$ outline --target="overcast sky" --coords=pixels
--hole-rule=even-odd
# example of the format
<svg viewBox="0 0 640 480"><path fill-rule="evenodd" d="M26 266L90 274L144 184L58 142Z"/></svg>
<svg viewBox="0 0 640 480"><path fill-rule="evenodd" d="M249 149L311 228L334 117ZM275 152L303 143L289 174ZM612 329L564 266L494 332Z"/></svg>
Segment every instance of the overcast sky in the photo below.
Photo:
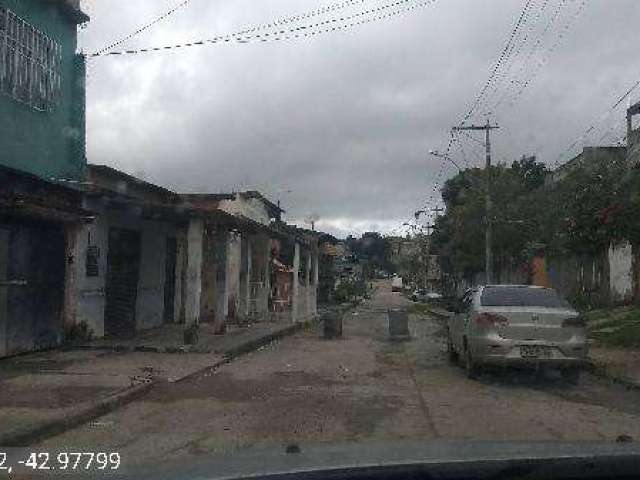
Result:
<svg viewBox="0 0 640 480"><path fill-rule="evenodd" d="M442 161L427 154L430 149L446 151L451 126L460 122L485 83L523 7L523 0L443 0L386 19L306 39L264 43L222 44L149 54L103 57L91 61L88 70L88 158L90 163L107 164L179 191L201 193L256 189L283 203L288 221L302 225L309 214L319 215L318 228L341 235L371 230L388 232L402 224L431 197ZM483 123L489 110L502 128L493 135L495 158L498 162L533 153L550 165L640 77L637 26L640 15L639 0L533 0L528 17L488 100L470 120ZM121 46L128 49L207 39L332 4L337 0L193 0L183 9ZM84 8L93 19L80 35L80 46L88 53L104 47L177 4L181 0L84 0ZM623 133L625 103L583 141L590 146L608 132L605 142L610 144ZM483 146L463 136L462 149L456 144L451 153L458 164L480 164ZM358 5L299 23L352 14L396 0L362 0ZM455 167L447 163L445 177L455 174ZM640 101L640 88L632 100ZM424 2L409 0L408 6ZM522 95L517 93L528 79Z"/></svg>

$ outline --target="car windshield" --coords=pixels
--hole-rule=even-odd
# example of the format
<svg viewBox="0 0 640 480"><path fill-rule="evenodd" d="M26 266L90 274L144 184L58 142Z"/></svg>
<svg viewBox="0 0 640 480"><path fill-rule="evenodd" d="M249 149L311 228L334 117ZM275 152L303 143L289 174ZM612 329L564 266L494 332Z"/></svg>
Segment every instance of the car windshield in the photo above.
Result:
<svg viewBox="0 0 640 480"><path fill-rule="evenodd" d="M640 0L0 0L0 479L73 475L137 478L129 469L179 463L187 476L199 461L243 455L307 462L316 448L341 453L343 444L393 456L405 441L425 444L424 452L466 454L473 445L509 445L516 453L521 442L588 444L640 441ZM215 465L204 476L224 475Z"/></svg>
<svg viewBox="0 0 640 480"><path fill-rule="evenodd" d="M555 290L543 288L503 287L487 287L483 289L481 297L481 306L509 307L513 306L532 307L557 308L567 309L571 308L570 304L559 296Z"/></svg>

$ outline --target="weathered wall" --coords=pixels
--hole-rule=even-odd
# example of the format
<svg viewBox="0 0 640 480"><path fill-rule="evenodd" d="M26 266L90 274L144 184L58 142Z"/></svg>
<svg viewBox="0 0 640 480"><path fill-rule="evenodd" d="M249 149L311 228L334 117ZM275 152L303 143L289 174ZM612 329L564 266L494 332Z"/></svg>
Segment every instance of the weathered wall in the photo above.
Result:
<svg viewBox="0 0 640 480"><path fill-rule="evenodd" d="M141 253L138 288L136 304L136 329L142 330L160 326L163 322L166 243L167 236L177 236L177 228L171 223L146 220L141 221L138 217L121 212L101 212L94 223L80 227L75 245L76 287L75 298L76 302L75 319L77 323L86 322L96 337L104 337L104 319L106 278L107 270L109 228L124 228L141 231ZM98 277L88 277L86 270L86 256L89 242L99 248ZM87 205L95 209L100 210L99 205Z"/></svg>
<svg viewBox="0 0 640 480"><path fill-rule="evenodd" d="M259 223L266 225L270 225L270 217L266 208L261 199L257 198L244 198L240 195L236 195L236 199L232 200L224 200L220 201L219 208L224 211L233 215L240 215L251 219Z"/></svg>
<svg viewBox="0 0 640 480"><path fill-rule="evenodd" d="M229 233L229 240L227 261L228 265L228 320L235 323L238 319L238 313L240 306L240 275L242 264L242 246L240 234L234 233Z"/></svg>
<svg viewBox="0 0 640 480"><path fill-rule="evenodd" d="M608 260L606 253L599 254L601 255L548 258L546 262L549 285L580 308L602 306L610 303L609 288Z"/></svg>
<svg viewBox="0 0 640 480"><path fill-rule="evenodd" d="M109 223L106 215L98 215L94 223L86 225L79 229L76 244L75 264L76 268L76 323L86 322L96 337L104 337L105 287L107 267L108 241L108 231ZM90 278L86 274L85 262L89 242L93 245L98 247L100 252L98 266L99 276Z"/></svg>
<svg viewBox="0 0 640 480"><path fill-rule="evenodd" d="M157 327L163 325L165 270L167 237L171 234L175 234L175 229L169 224L157 222L145 221L141 225L141 257L138 289L136 305L136 329L141 330Z"/></svg>
<svg viewBox="0 0 640 480"><path fill-rule="evenodd" d="M201 280L202 268L204 224L202 220L198 219L192 219L189 224L187 235L187 265L185 278L186 284L186 295L184 299L185 325L193 325L199 323L200 319L200 306L202 286Z"/></svg>
<svg viewBox="0 0 640 480"><path fill-rule="evenodd" d="M611 245L608 252L609 270L609 278L611 301L614 303L629 303L633 298L633 258L632 247L629 242L624 242L617 245Z"/></svg>
<svg viewBox="0 0 640 480"><path fill-rule="evenodd" d="M216 245L216 239L208 229L203 242L203 248L202 271L201 278L202 282L201 303L201 322L211 323L215 322L218 295L217 274L218 265L216 263L215 251Z"/></svg>
<svg viewBox="0 0 640 480"><path fill-rule="evenodd" d="M39 0L0 0L0 5L8 8L21 18L59 43L62 49L61 79L61 90L58 104L53 111L41 112L6 95L0 95L0 164L48 178L79 179L83 178L86 161L84 148L85 136L84 114L85 92L85 71L83 58L76 55L76 25L65 16L55 2L46 2Z"/></svg>
<svg viewBox="0 0 640 480"><path fill-rule="evenodd" d="M259 320L265 319L269 311L269 295L271 288L271 270L270 266L271 250L271 241L266 235L254 235L250 237L251 247L250 246L252 267L250 283L250 304L249 309L250 315Z"/></svg>

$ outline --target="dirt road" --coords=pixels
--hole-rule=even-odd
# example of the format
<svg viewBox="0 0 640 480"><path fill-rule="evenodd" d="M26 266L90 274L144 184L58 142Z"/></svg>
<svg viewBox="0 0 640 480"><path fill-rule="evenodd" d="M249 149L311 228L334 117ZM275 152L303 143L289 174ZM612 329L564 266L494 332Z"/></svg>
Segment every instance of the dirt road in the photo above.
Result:
<svg viewBox="0 0 640 480"><path fill-rule="evenodd" d="M400 343L388 342L386 308L407 306L408 302L398 294L391 294L389 284L381 283L374 297L345 319L344 339L335 341L321 340L317 330L305 331L239 359L211 373L188 381L160 386L142 399L97 421L42 443L40 449L80 448L119 451L127 464L152 463L164 460L178 460L195 455L228 452L255 447L372 439L582 440L614 440L621 434L640 439L640 394L586 375L578 386L565 385L559 377L518 374L487 374L477 381L467 380L462 369L448 364L443 346L442 325L437 319L412 316L410 324L412 341Z"/></svg>

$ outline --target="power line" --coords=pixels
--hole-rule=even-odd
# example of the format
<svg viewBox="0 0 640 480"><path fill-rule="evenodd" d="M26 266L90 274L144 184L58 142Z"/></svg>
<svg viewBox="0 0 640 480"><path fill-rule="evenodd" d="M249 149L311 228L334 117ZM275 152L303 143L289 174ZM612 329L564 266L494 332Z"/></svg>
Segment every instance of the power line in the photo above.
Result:
<svg viewBox="0 0 640 480"><path fill-rule="evenodd" d="M521 39L513 57L515 61L508 63L506 70L503 71L502 75L499 75L499 79L486 102L486 103L490 103L490 98L499 91L499 84L504 84L509 77L513 67L520 60L521 54L533 33L535 28L539 23L551 0L543 0L542 5L537 7L537 13L533 21L529 21L529 15L527 15L527 21L528 27L526 32ZM512 79L507 85L507 90L509 90L513 83ZM495 105L491 108L495 110ZM520 72L523 71L521 67Z"/></svg>
<svg viewBox="0 0 640 480"><path fill-rule="evenodd" d="M458 142L457 142L464 161L468 168L472 168L470 163L467 157L462 143L458 137Z"/></svg>
<svg viewBox="0 0 640 480"><path fill-rule="evenodd" d="M437 0L426 0L415 2L411 0L397 0L397 1L347 16L334 18L313 24L259 34L246 35L239 32L204 40L195 41L187 43L119 51L112 51L99 54L93 54L89 56L104 56L129 55L194 47L222 43L244 43L278 41L312 37L320 34L349 29L364 24L391 18L397 15L430 5L437 2ZM375 16L376 13L392 9L402 5L407 5L397 10ZM356 22L346 23L359 17L366 17ZM325 29L319 28L330 24Z"/></svg>
<svg viewBox="0 0 640 480"><path fill-rule="evenodd" d="M560 32L555 42L547 51L545 55L542 59L536 66L536 68L530 77L522 86L510 103L510 106L513 107L521 97L523 93L533 82L540 72L541 68L545 66L549 61L551 56L561 44L563 40L570 30L576 23L578 19L585 10L588 0L582 0L574 16L568 21Z"/></svg>
<svg viewBox="0 0 640 480"><path fill-rule="evenodd" d="M527 41L529 35L532 30L531 23L529 20L530 12L535 8L537 0L533 0L531 3L525 6L521 27L511 43L501 67L496 73L496 76L483 101L478 108L490 102L490 100L498 90L511 69L514 62L519 56L524 45ZM529 27L525 32L523 36L521 34L523 27L529 23ZM516 49L516 44L518 45Z"/></svg>
<svg viewBox="0 0 640 480"><path fill-rule="evenodd" d="M520 15L511 33L507 42L500 55L500 56L484 86L476 98L470 109L464 117L461 124L465 123L473 114L481 102L484 96L491 85L506 56L515 37L523 23L526 14L532 1L533 0L527 0Z"/></svg>
<svg viewBox="0 0 640 480"><path fill-rule="evenodd" d="M279 25L287 24L349 7L355 5L364 3L369 0L345 0L347 1L338 2L322 7L300 14L293 15L286 17L267 23L260 24L250 28L238 32L234 35L245 35L256 31L275 27ZM176 11L184 6L192 0L185 0L180 4L153 21L145 25L134 32L126 36L120 40L94 53L104 53L118 46L163 20Z"/></svg>
<svg viewBox="0 0 640 480"><path fill-rule="evenodd" d="M508 57L509 53L513 51L513 46L530 8L532 4L533 0L526 0L526 1L515 25L510 34L506 44L502 50L497 62L480 92L474 101L469 111L464 115L463 120L459 123L461 127L471 117L482 102L488 90L492 85L500 69ZM452 129L448 145L440 167L439 171L433 184L433 188L429 198L425 204L425 208L428 208L433 202L439 184L446 168L447 163L446 159L449 155L454 142L454 133Z"/></svg>
<svg viewBox="0 0 640 480"><path fill-rule="evenodd" d="M638 80L622 95L618 98L612 106L592 124L585 130L585 132L574 141L558 156L554 162L554 167L557 167L561 162L564 156L568 153L591 132L595 130L598 124L601 123L614 111L640 86L640 80Z"/></svg>
<svg viewBox="0 0 640 480"><path fill-rule="evenodd" d="M531 60L540 48L547 35L552 29L561 16L563 10L567 5L568 0L561 0L556 7L544 29L538 37L537 41L533 44L519 70L513 80L509 84L506 90L494 106L494 111L498 108L510 94L512 89L516 84L521 83L519 80L524 74Z"/></svg>
<svg viewBox="0 0 640 480"><path fill-rule="evenodd" d="M282 18L274 22L261 24L250 29L245 30L238 33L240 35L252 33L258 30L266 29L310 18L330 12L363 3L369 0L348 0L342 2L336 3L314 10L301 14Z"/></svg>
<svg viewBox="0 0 640 480"><path fill-rule="evenodd" d="M169 17L177 11L186 6L192 0L185 0L148 23L142 26L136 30L113 43L99 50L90 56L94 57L109 51L126 42L132 38L142 33L153 26Z"/></svg>

